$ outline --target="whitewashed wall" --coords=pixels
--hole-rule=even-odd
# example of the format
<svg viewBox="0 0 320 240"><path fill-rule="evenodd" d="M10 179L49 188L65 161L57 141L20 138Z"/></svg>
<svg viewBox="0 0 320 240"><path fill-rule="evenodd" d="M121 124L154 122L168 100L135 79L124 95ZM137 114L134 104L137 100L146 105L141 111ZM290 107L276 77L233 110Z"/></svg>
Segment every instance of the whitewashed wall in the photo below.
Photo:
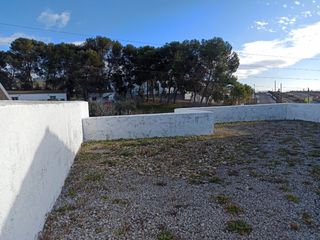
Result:
<svg viewBox="0 0 320 240"><path fill-rule="evenodd" d="M285 120L287 116L287 104L262 104L260 105L249 105L233 106L211 107L189 108L181 108L175 109L175 113L186 113L191 111L193 112L199 110L203 111L210 112L213 119L215 123L233 122L244 121L251 121L274 120Z"/></svg>
<svg viewBox="0 0 320 240"><path fill-rule="evenodd" d="M287 107L287 119L290 120L299 120L315 122L320 122L320 104L288 104Z"/></svg>
<svg viewBox="0 0 320 240"><path fill-rule="evenodd" d="M42 230L46 215L51 209L60 192L75 156L83 140L82 125L81 119L89 116L87 103L83 102L34 102L0 101L0 161L1 165L0 198L0 240L26 240L35 239L38 232Z"/></svg>
<svg viewBox="0 0 320 240"><path fill-rule="evenodd" d="M213 119L211 118L209 113L198 111L194 113L187 113L177 114L173 113L159 114L131 115L119 116L101 117L87 118L83 120L84 136L84 141L94 140L125 139L160 137L180 136L213 134Z"/></svg>

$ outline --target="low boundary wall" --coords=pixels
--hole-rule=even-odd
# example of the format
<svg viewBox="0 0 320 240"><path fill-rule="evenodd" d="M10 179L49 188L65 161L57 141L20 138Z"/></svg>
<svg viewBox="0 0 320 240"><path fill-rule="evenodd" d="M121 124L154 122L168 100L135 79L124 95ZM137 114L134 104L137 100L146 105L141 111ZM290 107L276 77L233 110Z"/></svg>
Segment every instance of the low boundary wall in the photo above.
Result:
<svg viewBox="0 0 320 240"><path fill-rule="evenodd" d="M205 111L210 113L212 118L215 123L235 122L246 121L252 121L275 120L283 120L287 119L287 110L288 104L263 104L259 105L251 105L231 106L211 107L189 108L181 108L175 109L175 113L185 113L197 111Z"/></svg>
<svg viewBox="0 0 320 240"><path fill-rule="evenodd" d="M127 139L158 137L182 136L195 135L207 135L213 133L213 120L209 112L195 111L197 112L179 113L153 114L137 115L112 116L108 117L96 117L83 119L84 139L85 141L96 140Z"/></svg>
<svg viewBox="0 0 320 240"><path fill-rule="evenodd" d="M82 118L88 117L88 106L86 102L34 102L0 101L0 154L1 170L0 193L0 240L31 240L37 237L38 232L42 230L46 215L50 211L59 195L75 156L80 147L83 140L82 123Z"/></svg>

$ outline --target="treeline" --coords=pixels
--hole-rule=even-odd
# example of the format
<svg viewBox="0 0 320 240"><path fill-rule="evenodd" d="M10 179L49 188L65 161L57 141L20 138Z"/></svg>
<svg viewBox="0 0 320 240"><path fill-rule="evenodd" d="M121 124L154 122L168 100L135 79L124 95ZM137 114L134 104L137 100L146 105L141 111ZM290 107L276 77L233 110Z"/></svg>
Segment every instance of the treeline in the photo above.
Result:
<svg viewBox="0 0 320 240"><path fill-rule="evenodd" d="M150 46L136 47L132 45L123 46L120 42L101 37L87 39L81 46L67 43L54 44L23 38L16 39L11 45L8 51L0 51L0 82L8 89L31 90L35 89L58 90L66 91L69 99L88 99L88 92L105 91L113 89L119 99L133 98L137 95L142 98L170 102L176 100L178 96L187 93L191 93L191 100L209 103L225 101L236 102L242 102L251 97L252 90L249 86L240 84L234 75L239 65L239 59L229 43L220 38L199 41L195 40L168 43L161 47L154 47ZM42 84L35 79L42 79Z"/></svg>

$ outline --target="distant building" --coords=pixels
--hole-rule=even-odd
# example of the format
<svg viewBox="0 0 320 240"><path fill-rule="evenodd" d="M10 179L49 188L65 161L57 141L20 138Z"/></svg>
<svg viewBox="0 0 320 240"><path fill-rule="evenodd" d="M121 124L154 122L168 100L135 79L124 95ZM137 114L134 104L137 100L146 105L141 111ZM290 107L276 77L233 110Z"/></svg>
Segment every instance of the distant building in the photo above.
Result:
<svg viewBox="0 0 320 240"><path fill-rule="evenodd" d="M91 92L88 94L88 98L89 102L105 103L110 103L115 101L115 92L113 91L99 91L95 92Z"/></svg>
<svg viewBox="0 0 320 240"><path fill-rule="evenodd" d="M30 91L10 91L8 92L11 99L13 100L32 101L66 101L67 99L67 95L65 92L53 91L37 90L34 90Z"/></svg>

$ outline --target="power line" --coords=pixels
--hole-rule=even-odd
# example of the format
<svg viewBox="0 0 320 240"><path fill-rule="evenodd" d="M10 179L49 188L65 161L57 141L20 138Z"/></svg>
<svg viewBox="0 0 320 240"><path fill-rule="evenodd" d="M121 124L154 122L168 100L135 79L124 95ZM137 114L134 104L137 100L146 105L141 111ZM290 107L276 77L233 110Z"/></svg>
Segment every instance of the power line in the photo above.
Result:
<svg viewBox="0 0 320 240"><path fill-rule="evenodd" d="M88 34L75 32L63 31L58 30L41 28L37 27L15 24L0 22L0 25L12 27L21 28L32 30L36 30L39 31L56 33L63 34L78 36L90 38L91 37L97 36L98 35L94 35ZM117 39L120 41L130 43L147 44L156 45L160 46L165 44L146 42L133 40L121 39Z"/></svg>

